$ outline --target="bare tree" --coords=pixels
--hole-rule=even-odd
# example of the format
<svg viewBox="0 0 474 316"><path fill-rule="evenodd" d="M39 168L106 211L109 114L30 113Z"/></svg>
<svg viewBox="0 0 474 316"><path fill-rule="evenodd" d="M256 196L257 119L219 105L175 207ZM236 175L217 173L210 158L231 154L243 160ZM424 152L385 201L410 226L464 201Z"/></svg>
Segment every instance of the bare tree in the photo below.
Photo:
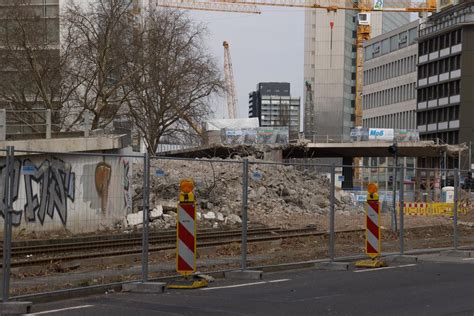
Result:
<svg viewBox="0 0 474 316"><path fill-rule="evenodd" d="M181 140L192 132L201 132L200 126L205 118L210 114L209 97L222 90L223 84L219 70L212 56L207 53L203 44L206 31L204 26L196 24L183 12L167 9L152 9L144 16L144 22L141 26L140 36L135 38L134 45L136 60L134 67L135 71L128 71L133 75L133 79L129 81L129 96L127 100L130 114L146 143L148 152L155 154L161 138Z"/></svg>
<svg viewBox="0 0 474 316"><path fill-rule="evenodd" d="M35 6L31 4L31 0L5 0L0 9L0 92L3 106L19 112L17 118L27 123L29 114L23 110L46 109L55 110L53 119L58 124L61 120L58 111L74 89L74 83L66 78L63 73L69 51L61 49L59 37L59 12L52 10L35 10Z"/></svg>
<svg viewBox="0 0 474 316"><path fill-rule="evenodd" d="M134 64L134 57L131 53L134 34L136 28L137 18L130 1L116 0L92 0L86 5L81 1L72 1L68 6L64 15L64 27L67 35L64 40L71 51L70 56L71 60L70 75L76 82L80 82L79 88L75 90L68 103L68 108L76 113L76 118L69 124L73 126L81 120L85 111L92 113L92 129L106 127L114 118L128 97L129 92L126 88L128 81L134 76L134 70L130 65Z"/></svg>

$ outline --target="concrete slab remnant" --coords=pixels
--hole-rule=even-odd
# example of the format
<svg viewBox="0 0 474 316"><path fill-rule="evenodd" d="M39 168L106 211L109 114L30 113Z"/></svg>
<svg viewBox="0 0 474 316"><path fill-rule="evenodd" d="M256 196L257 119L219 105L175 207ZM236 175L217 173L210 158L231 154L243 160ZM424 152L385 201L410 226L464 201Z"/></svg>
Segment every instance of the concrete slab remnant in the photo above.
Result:
<svg viewBox="0 0 474 316"><path fill-rule="evenodd" d="M236 271L231 271L225 272L225 278L228 279L232 279L251 280L261 280L263 277L263 271L253 270L234 270Z"/></svg>
<svg viewBox="0 0 474 316"><path fill-rule="evenodd" d="M32 302L24 301L11 301L9 302L4 302L0 303L0 315L21 315L30 313L32 304Z"/></svg>
<svg viewBox="0 0 474 316"><path fill-rule="evenodd" d="M440 252L440 256L451 257L457 257L464 258L468 258L473 256L473 252L472 251L464 250L448 250Z"/></svg>
<svg viewBox="0 0 474 316"><path fill-rule="evenodd" d="M165 291L166 287L166 283L160 282L136 282L134 283L127 283L122 285L122 290L123 292L144 293L151 293L155 294L162 293Z"/></svg>
<svg viewBox="0 0 474 316"><path fill-rule="evenodd" d="M353 270L353 264L345 262L317 262L319 263L315 263L314 267L317 269L323 270L342 271L346 271Z"/></svg>
<svg viewBox="0 0 474 316"><path fill-rule="evenodd" d="M394 255L392 256L388 256L383 258L386 262L395 263L408 263L406 264L412 263L416 263L418 262L418 258L417 256L403 255Z"/></svg>

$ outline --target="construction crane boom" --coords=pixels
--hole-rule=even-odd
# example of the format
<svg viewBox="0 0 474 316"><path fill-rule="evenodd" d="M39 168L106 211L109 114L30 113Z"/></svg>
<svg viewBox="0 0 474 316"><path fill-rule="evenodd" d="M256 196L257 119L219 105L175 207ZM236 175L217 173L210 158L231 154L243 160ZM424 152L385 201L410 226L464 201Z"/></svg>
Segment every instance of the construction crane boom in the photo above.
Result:
<svg viewBox="0 0 474 316"><path fill-rule="evenodd" d="M182 1L156 0L153 4L159 7L163 7L179 9L188 10L206 11L223 12L245 13L252 14L261 14L261 11L254 6L246 5L242 5L229 3L229 4L217 2L208 2L188 0Z"/></svg>
<svg viewBox="0 0 474 316"><path fill-rule="evenodd" d="M231 119L235 119L237 116L237 98L232 64L230 53L229 45L227 41L223 41L224 53L224 69L225 81L227 96L228 118Z"/></svg>
<svg viewBox="0 0 474 316"><path fill-rule="evenodd" d="M260 0L211 0L212 2L216 2L230 4L235 4L259 6L293 7L296 8L321 9L325 9L329 11L345 10L362 11L405 12L433 12L436 8L436 0L425 0L399 1L395 6L375 6L371 0L360 0L351 5L351 1L341 0ZM182 0L186 2L188 0Z"/></svg>

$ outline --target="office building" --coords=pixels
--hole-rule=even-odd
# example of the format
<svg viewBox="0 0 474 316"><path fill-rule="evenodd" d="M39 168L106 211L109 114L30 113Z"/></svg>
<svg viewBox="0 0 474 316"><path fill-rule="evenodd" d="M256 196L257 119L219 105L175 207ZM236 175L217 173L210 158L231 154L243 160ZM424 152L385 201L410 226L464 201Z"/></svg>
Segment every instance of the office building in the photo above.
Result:
<svg viewBox="0 0 474 316"><path fill-rule="evenodd" d="M364 65L362 107L363 111L363 127L374 128L416 129L416 106L417 60L418 46L416 41L418 29L418 21L414 21L392 31L373 38L364 44Z"/></svg>
<svg viewBox="0 0 474 316"><path fill-rule="evenodd" d="M339 10L335 13L324 10L308 9L305 13L305 36L304 81L310 83L313 99L313 109L308 108L312 104L305 104L305 138L313 139L314 134L321 136L328 135L333 137L349 139L350 131L354 126L355 118L354 112L355 104L356 54L356 48L355 44L357 23L356 18L357 12L348 10ZM403 13L371 13L372 38L409 22L409 14ZM315 123L307 122L311 112L315 115ZM392 2L388 0L384 2L388 5Z"/></svg>
<svg viewBox="0 0 474 316"><path fill-rule="evenodd" d="M256 91L249 93L249 117L255 117L259 118L259 123L260 127L288 127L290 139L297 139L300 129L300 97L292 97L290 93L290 83L278 82L266 82L264 83L258 83L257 86Z"/></svg>
<svg viewBox="0 0 474 316"><path fill-rule="evenodd" d="M474 138L474 89L474 2L468 1L456 5L445 7L439 12L430 16L420 23L418 40L419 44L417 106L417 126L422 140L433 140L449 144L470 143ZM457 159L448 159L446 167L456 167L458 163Z"/></svg>

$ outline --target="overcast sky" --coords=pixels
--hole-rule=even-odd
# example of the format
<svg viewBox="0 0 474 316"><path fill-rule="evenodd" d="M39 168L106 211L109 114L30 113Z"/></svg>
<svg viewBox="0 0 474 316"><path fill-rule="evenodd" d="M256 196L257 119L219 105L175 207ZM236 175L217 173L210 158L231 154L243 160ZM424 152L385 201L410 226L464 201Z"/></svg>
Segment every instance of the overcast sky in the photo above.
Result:
<svg viewBox="0 0 474 316"><path fill-rule="evenodd" d="M292 96L303 97L304 35L304 10L287 8L267 8L261 7L262 14L258 15L254 14L207 12L194 11L190 13L194 19L207 25L209 32L207 44L213 55L217 58L223 70L223 60L224 52L222 44L224 40L229 41L238 101L238 117L248 117L248 93L254 91L258 82L274 81L279 82L290 82ZM222 99L215 102L216 118L222 118L227 115L226 100Z"/></svg>

